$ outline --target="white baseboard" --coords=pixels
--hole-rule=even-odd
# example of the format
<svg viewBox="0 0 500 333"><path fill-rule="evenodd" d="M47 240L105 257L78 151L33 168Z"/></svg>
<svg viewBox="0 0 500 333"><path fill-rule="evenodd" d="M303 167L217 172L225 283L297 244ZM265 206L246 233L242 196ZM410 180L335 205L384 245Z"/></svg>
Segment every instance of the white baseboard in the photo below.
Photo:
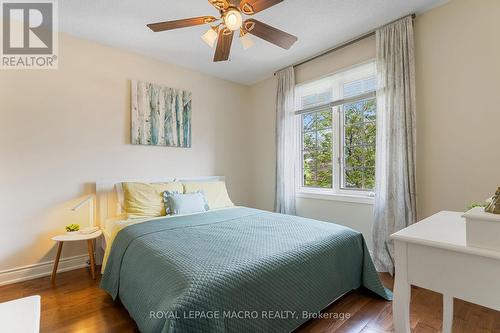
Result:
<svg viewBox="0 0 500 333"><path fill-rule="evenodd" d="M54 261L48 261L46 262L0 271L0 286L20 282L37 278L51 275L54 263ZM88 255L80 255L76 256L70 257L60 259L57 272L64 272L88 266L87 265Z"/></svg>

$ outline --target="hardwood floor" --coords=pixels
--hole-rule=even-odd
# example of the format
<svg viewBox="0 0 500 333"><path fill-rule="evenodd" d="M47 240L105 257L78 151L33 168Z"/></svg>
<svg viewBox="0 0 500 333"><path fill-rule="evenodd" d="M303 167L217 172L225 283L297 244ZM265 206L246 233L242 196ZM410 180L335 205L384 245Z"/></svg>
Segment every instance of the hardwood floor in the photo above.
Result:
<svg viewBox="0 0 500 333"><path fill-rule="evenodd" d="M50 277L46 277L10 285L0 287L0 302L37 294L42 296L41 332L138 332L137 328L127 312L119 302L115 303L99 286L99 280L90 280L88 268L57 274L57 285L53 287L50 282ZM393 332L391 302L385 301L365 290L358 290L349 293L329 307L324 313L345 314L346 319L341 320L332 315L327 319L316 319L304 324L295 333L324 333L328 332L371 333ZM441 332L442 308L442 295L420 288L413 288L412 292L411 315L411 326L414 333ZM489 332L500 333L500 312L495 311L455 299L454 332L475 333L484 333ZM392 278L385 274L381 276L385 285L392 289Z"/></svg>

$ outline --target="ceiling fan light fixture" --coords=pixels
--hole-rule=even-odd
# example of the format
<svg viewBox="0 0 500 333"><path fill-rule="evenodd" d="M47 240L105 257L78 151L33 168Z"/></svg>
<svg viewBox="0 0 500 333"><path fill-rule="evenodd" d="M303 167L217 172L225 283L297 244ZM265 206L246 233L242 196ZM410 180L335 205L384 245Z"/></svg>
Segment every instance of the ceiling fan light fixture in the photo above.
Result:
<svg viewBox="0 0 500 333"><path fill-rule="evenodd" d="M236 9L229 9L224 15L224 23L228 29L232 30L230 31L235 31L241 28L243 20L241 13Z"/></svg>
<svg viewBox="0 0 500 333"><path fill-rule="evenodd" d="M201 36L203 37L201 37L204 42L212 48L213 48L218 37L218 34L215 28L211 27L206 33Z"/></svg>
<svg viewBox="0 0 500 333"><path fill-rule="evenodd" d="M158 32L203 25L207 24L211 28L201 36L202 40L210 47L215 49L213 61L218 62L229 60L234 35L239 31L240 42L245 51L254 45L255 38L259 38L284 49L288 50L298 39L297 37L274 27L252 18L242 18L246 15L253 15L283 2L285 0L207 0L219 13L217 17L211 16L200 16L147 24L146 26L154 32Z"/></svg>
<svg viewBox="0 0 500 333"><path fill-rule="evenodd" d="M252 37L247 33L244 34L240 36L240 41L242 45L244 50L246 50L252 47L255 43Z"/></svg>

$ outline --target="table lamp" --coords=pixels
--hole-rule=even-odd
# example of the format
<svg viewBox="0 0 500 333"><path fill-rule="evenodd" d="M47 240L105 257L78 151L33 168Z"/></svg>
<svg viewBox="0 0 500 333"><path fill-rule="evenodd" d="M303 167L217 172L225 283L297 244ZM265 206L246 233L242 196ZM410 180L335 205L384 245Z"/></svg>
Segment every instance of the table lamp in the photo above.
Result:
<svg viewBox="0 0 500 333"><path fill-rule="evenodd" d="M88 227L82 228L80 229L80 233L85 234L87 234L92 233L100 229L95 225L95 208L94 210L95 204L95 195L93 194L91 195L90 195L85 198L74 207L70 210L74 211L78 210L85 205L88 204Z"/></svg>

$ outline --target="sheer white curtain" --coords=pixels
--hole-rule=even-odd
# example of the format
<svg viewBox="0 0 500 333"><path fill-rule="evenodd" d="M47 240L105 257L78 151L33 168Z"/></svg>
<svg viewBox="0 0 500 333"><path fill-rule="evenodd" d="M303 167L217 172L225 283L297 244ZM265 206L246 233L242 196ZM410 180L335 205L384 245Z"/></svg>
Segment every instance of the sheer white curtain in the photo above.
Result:
<svg viewBox="0 0 500 333"><path fill-rule="evenodd" d="M294 113L294 95L295 85L294 70L292 66L282 70L277 73L278 82L277 93L276 120L276 139L277 153L276 176L275 211L280 213L289 214L296 214L295 203L296 179L298 144L298 120Z"/></svg>
<svg viewBox="0 0 500 333"><path fill-rule="evenodd" d="M411 17L407 17L394 23L381 28L376 33L378 82L377 99L376 195L375 200L375 213L373 233L375 265L379 271L386 271L392 274L394 270L394 250L393 245L389 238L390 234L406 227L416 221L416 165L416 121L415 78L413 22Z"/></svg>

